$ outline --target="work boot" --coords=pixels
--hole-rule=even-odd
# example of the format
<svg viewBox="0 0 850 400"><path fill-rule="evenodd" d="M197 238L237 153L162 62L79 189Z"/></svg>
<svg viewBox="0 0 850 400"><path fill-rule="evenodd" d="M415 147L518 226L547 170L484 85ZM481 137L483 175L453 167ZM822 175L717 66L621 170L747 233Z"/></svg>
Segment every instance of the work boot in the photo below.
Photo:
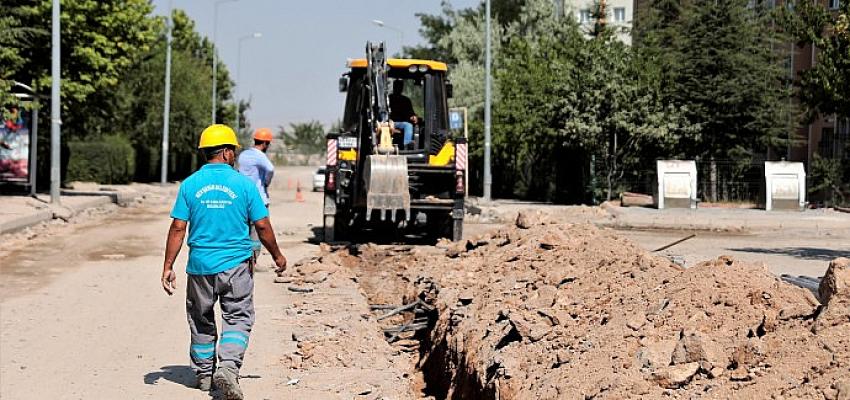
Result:
<svg viewBox="0 0 850 400"><path fill-rule="evenodd" d="M218 368L213 376L213 380L217 389L221 391L225 400L243 400L243 394L238 383L238 374L234 371L228 368Z"/></svg>
<svg viewBox="0 0 850 400"><path fill-rule="evenodd" d="M199 375L197 378L197 388L202 391L204 392L208 392L211 390L212 380L212 376L208 375Z"/></svg>

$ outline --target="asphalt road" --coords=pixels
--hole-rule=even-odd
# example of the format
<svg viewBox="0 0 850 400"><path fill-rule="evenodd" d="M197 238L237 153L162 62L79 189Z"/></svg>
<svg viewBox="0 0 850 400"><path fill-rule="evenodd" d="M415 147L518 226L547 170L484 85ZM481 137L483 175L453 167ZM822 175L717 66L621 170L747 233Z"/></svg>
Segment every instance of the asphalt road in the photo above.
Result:
<svg viewBox="0 0 850 400"><path fill-rule="evenodd" d="M0 275L4 288L0 303L0 399L209 399L208 395L191 388L194 378L188 366L189 333L184 308L185 263L188 252L185 245L177 263L179 291L173 298L164 294L159 282L166 234L170 220L168 216L176 186L164 192L162 199L140 208L122 210L52 232L9 253L3 260ZM255 303L257 318L242 374L242 385L248 399L275 398L280 389L290 378L280 364L281 357L292 352L291 331L296 322L282 311L293 302L292 295L273 282L274 272L256 273ZM284 251L291 263L316 251L316 246L307 241L314 235L310 225L320 224L322 194L309 192L313 168L297 168L279 172L272 196L272 221ZM304 202L294 202L294 192L287 187L290 180L305 186ZM265 254L259 267L271 267L271 259Z"/></svg>

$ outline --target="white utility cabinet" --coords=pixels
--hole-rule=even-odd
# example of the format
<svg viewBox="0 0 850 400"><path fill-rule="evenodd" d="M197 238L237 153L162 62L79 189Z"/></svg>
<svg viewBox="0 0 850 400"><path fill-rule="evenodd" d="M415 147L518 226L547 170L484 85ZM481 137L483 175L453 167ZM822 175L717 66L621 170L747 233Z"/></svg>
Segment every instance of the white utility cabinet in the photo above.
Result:
<svg viewBox="0 0 850 400"><path fill-rule="evenodd" d="M657 160L657 166L658 188L658 209L673 208L688 208L695 209L697 206L697 170L695 161L691 160Z"/></svg>
<svg viewBox="0 0 850 400"><path fill-rule="evenodd" d="M778 162L765 162L765 180L766 196L765 209L769 211L777 209L794 210L803 210L806 205L806 175L803 163L799 162L795 162L780 161Z"/></svg>

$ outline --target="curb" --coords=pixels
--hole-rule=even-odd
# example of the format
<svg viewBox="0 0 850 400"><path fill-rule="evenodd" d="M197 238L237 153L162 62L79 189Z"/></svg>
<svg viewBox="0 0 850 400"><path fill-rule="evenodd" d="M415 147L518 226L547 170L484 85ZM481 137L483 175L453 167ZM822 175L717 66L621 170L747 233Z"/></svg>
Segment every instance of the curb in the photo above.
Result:
<svg viewBox="0 0 850 400"><path fill-rule="evenodd" d="M55 215L50 211L37 211L31 214L26 215L4 222L0 223L0 234L12 233L53 219Z"/></svg>
<svg viewBox="0 0 850 400"><path fill-rule="evenodd" d="M685 232L721 233L733 235L748 235L753 233L758 230L754 227L745 225L723 225L701 224L668 224L647 222L647 223L638 222L634 223L618 221L614 222L606 222L595 223L598 226L615 230L636 231L661 231L676 232L678 231ZM770 227L758 227L764 229L773 229Z"/></svg>
<svg viewBox="0 0 850 400"><path fill-rule="evenodd" d="M111 202L122 207L126 207L138 198L142 196L142 194L137 192L113 191L86 191L66 190L62 190L61 193L64 196L97 196L109 198Z"/></svg>
<svg viewBox="0 0 850 400"><path fill-rule="evenodd" d="M105 205L110 204L117 203L111 196L100 196L72 206L70 205L65 207L71 210L73 215L79 214L87 209L94 208Z"/></svg>
<svg viewBox="0 0 850 400"><path fill-rule="evenodd" d="M53 209L37 210L30 213L4 222L0 222L0 235L12 233L55 219L66 219L71 216L74 216L86 210L103 206L109 204L117 204L122 207L126 206L142 195L141 194L133 193L134 194L114 192L67 192L63 190L61 195L70 196L98 196L77 204L63 206L59 210ZM62 209L69 211L64 213Z"/></svg>

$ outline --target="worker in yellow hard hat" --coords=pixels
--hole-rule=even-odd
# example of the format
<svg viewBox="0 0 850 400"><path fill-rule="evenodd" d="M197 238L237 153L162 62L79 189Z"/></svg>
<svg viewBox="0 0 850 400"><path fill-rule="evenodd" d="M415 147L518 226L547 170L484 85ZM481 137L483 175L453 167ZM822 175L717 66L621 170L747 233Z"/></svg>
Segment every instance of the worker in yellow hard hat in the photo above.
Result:
<svg viewBox="0 0 850 400"><path fill-rule="evenodd" d="M209 392L213 380L226 399L243 399L237 376L247 347L255 316L253 302L253 245L249 235L249 222L255 226L261 242L271 254L279 272L286 270L287 261L277 244L268 211L256 186L233 168L236 157L235 151L239 146L235 132L225 125L211 125L202 132L199 147L208 163L187 178L180 186L171 215L172 221L168 234L161 283L164 290L171 296L176 290L176 276L173 265L181 248L188 227L188 245L190 249L187 267L186 307L191 335L190 355L191 365L198 378L198 388ZM216 325L214 307L218 300L222 311L222 331L219 337Z"/></svg>

